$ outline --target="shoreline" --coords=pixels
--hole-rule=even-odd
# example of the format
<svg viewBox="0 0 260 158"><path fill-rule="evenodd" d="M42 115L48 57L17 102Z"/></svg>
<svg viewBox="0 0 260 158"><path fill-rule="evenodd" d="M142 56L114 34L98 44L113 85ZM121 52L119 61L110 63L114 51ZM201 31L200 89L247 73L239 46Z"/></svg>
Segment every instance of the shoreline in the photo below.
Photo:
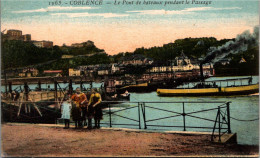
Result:
<svg viewBox="0 0 260 158"><path fill-rule="evenodd" d="M242 157L246 156L255 157L259 155L259 145L253 145L223 144L210 142L210 135L207 134L177 133L144 132L136 130L117 129L105 128L89 130L85 129L63 129L63 125L30 124L14 123L4 123L2 126L2 152L3 152L2 156L197 156L202 157L215 156L231 156Z"/></svg>

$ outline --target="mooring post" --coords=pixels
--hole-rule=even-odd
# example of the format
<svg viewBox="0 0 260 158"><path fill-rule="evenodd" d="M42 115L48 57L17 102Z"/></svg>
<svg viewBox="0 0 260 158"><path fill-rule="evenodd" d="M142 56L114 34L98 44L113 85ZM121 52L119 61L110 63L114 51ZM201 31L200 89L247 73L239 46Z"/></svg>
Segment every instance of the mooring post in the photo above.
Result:
<svg viewBox="0 0 260 158"><path fill-rule="evenodd" d="M41 81L39 79L38 84L38 90L41 91Z"/></svg>
<svg viewBox="0 0 260 158"><path fill-rule="evenodd" d="M71 78L69 81L69 94L72 95L73 91L72 82Z"/></svg>
<svg viewBox="0 0 260 158"><path fill-rule="evenodd" d="M139 129L141 129L141 125L140 114L140 104L138 102L138 113L139 125Z"/></svg>
<svg viewBox="0 0 260 158"><path fill-rule="evenodd" d="M213 129L211 137L211 141L214 141L214 133L216 128L217 118L218 120L219 111L217 111L216 119L215 120Z"/></svg>
<svg viewBox="0 0 260 158"><path fill-rule="evenodd" d="M7 94L8 93L7 88L7 79L6 70L4 68L4 72L5 84L5 93Z"/></svg>
<svg viewBox="0 0 260 158"><path fill-rule="evenodd" d="M226 106L227 104L227 112L228 126L228 133L231 133L230 120L230 106L229 108L230 102L227 102Z"/></svg>
<svg viewBox="0 0 260 158"><path fill-rule="evenodd" d="M219 142L221 142L221 127L220 123L221 117L220 118L221 113L220 110L220 106L218 106L218 112L219 126Z"/></svg>
<svg viewBox="0 0 260 158"><path fill-rule="evenodd" d="M110 127L111 129L112 125L111 114L111 110L110 105L109 103L109 115Z"/></svg>
<svg viewBox="0 0 260 158"><path fill-rule="evenodd" d="M25 101L26 101L25 106L25 111L27 114L27 103L29 98L28 94L29 92L29 88L27 82L25 82L24 85Z"/></svg>
<svg viewBox="0 0 260 158"><path fill-rule="evenodd" d="M186 131L186 127L185 114L186 116L185 111L185 104L184 106L185 103L183 101L183 115L182 113L183 117L183 121L184 127L184 131Z"/></svg>
<svg viewBox="0 0 260 158"><path fill-rule="evenodd" d="M58 102L57 104L58 100L58 93L57 86L58 84L56 80L54 82L55 95L54 93L55 101L55 106L57 109Z"/></svg>
<svg viewBox="0 0 260 158"><path fill-rule="evenodd" d="M81 77L80 84L80 88L82 92L83 89L83 82Z"/></svg>
<svg viewBox="0 0 260 158"><path fill-rule="evenodd" d="M91 81L90 85L90 89L94 88L93 87L93 84L91 80L90 83Z"/></svg>
<svg viewBox="0 0 260 158"><path fill-rule="evenodd" d="M143 113L144 124L144 128L147 129L146 120L145 106L145 103L143 103L141 104Z"/></svg>
<svg viewBox="0 0 260 158"><path fill-rule="evenodd" d="M12 82L8 82L9 88L9 93L12 93ZM13 99L13 98L12 97L12 99Z"/></svg>
<svg viewBox="0 0 260 158"><path fill-rule="evenodd" d="M25 100L28 101L28 97L29 89L27 82L25 82L24 85L24 90L25 96Z"/></svg>
<svg viewBox="0 0 260 158"><path fill-rule="evenodd" d="M11 96L11 99L13 102L14 96L12 93L12 82L8 82L9 92Z"/></svg>

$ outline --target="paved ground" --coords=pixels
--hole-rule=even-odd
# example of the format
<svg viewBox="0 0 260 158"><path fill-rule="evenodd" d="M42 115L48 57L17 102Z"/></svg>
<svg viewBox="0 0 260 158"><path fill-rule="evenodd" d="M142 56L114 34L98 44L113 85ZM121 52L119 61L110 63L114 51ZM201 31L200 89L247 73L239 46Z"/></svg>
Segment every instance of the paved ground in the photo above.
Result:
<svg viewBox="0 0 260 158"><path fill-rule="evenodd" d="M101 129L97 130L77 129L64 129L61 127L49 126L30 124L9 124L2 124L2 156L72 156L151 156L217 156L221 155L223 156L246 155L258 157L258 146L250 146L231 144L226 145L213 143L210 140L210 135L189 135L177 134L155 133L149 133L129 131L121 131Z"/></svg>

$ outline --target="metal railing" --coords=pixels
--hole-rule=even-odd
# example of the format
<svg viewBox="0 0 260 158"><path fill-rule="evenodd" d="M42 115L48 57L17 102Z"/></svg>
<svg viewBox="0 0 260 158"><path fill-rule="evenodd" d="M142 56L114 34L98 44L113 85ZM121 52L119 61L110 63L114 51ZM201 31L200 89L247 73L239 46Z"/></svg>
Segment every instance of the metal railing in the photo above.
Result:
<svg viewBox="0 0 260 158"><path fill-rule="evenodd" d="M229 108L231 102L117 102L119 103L138 104L133 106L132 106L118 110L112 111L110 102L105 102L108 103L108 111L103 115L108 115L109 122L103 122L102 124L108 125L111 127L118 125L136 126L140 128L148 129L150 127L155 127L159 128L163 127L174 128L182 128L184 132L188 129L204 129L211 132L212 130L211 141L217 136L219 137L219 142L221 136L226 133L231 133L230 118L230 106ZM214 105L214 107L205 109L200 109L196 111L186 112L187 107L185 106L188 104L192 104L196 107L196 104L220 104L218 105ZM173 121L166 124L161 124L157 121L173 118L177 118L182 117L182 125L176 125ZM126 123L116 123L110 120L116 117L120 117L133 122L132 124ZM137 113L134 118L133 113L128 116L125 112L123 117L117 113L120 112L135 109L139 109L134 113ZM198 121L203 121L208 122L208 126L189 125L192 121ZM160 111L166 113L173 114L168 116L148 118ZM171 107L167 109L160 107L154 106L151 104L160 104L160 106L163 106L163 104L172 104ZM181 109L177 110L171 110L175 108L174 104L181 104ZM210 116L213 118L208 118L202 115L208 112L212 112ZM192 118L193 120L188 122L185 120L188 118ZM113 107L120 107L120 105L116 105L118 106ZM201 114L197 117L196 114ZM214 115L216 115L216 120L214 116ZM155 112L150 111L154 110ZM215 130L218 129L218 132ZM203 124L202 122L199 124Z"/></svg>
<svg viewBox="0 0 260 158"><path fill-rule="evenodd" d="M181 102L134 102L116 101L118 102L110 101L102 101L103 106L107 107L103 111L103 115L107 117L100 123L109 127L118 126L136 127L140 129L147 129L151 127L162 128L178 128L186 131L189 129L201 129L212 132L211 139L212 141L216 136L220 142L221 140L221 136L226 133L231 133L230 118L230 102L189 102L185 101ZM40 104L43 103L49 103L47 101L41 102L29 102L23 102L23 104L29 104L33 105L36 109L40 109L50 110ZM200 108L195 111L194 112L194 108L186 108L192 106L196 106L199 105L203 105L204 108ZM8 113L6 108L2 106L2 110L3 109ZM49 101L51 104L55 103L55 101ZM170 121L166 119L174 119ZM56 113L60 111L55 110ZM186 119L193 119L189 121ZM163 120L165 122L159 122ZM208 124L206 126L202 124Z"/></svg>

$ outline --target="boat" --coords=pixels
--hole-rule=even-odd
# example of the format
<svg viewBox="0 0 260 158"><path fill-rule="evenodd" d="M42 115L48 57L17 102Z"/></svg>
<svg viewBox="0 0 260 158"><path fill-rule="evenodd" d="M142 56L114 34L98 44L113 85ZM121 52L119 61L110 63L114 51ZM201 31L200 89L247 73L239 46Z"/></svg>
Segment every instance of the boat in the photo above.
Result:
<svg viewBox="0 0 260 158"><path fill-rule="evenodd" d="M123 93L127 90L127 91L132 92L142 92L140 93L145 92L149 92L151 91L150 87L149 87L147 82L143 83L141 83L133 84L125 86L122 87L117 89L118 92Z"/></svg>
<svg viewBox="0 0 260 158"><path fill-rule="evenodd" d="M245 95L257 93L259 92L259 83L254 84L250 83L252 82L252 78L251 77L247 78L234 79L224 80L220 80L199 82L196 85L190 88L189 86L185 88L165 89L157 89L157 94L160 96L220 96L241 95ZM248 80L248 84L246 85L242 85L242 80ZM223 82L227 82L226 85L228 86L224 87L220 85L222 84L223 85ZM241 81L241 84L237 85L236 86L236 81ZM220 84L216 85L217 81ZM230 82L232 82L235 84L230 84Z"/></svg>

